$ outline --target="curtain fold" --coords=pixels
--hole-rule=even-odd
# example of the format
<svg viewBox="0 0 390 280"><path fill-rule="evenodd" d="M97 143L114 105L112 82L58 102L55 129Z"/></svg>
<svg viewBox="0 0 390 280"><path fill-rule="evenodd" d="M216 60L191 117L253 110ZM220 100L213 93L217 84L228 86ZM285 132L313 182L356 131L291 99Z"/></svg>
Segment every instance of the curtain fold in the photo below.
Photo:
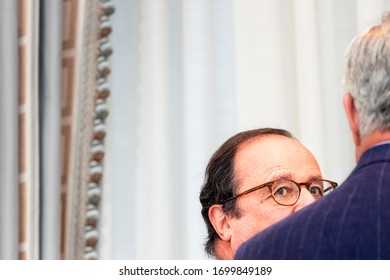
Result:
<svg viewBox="0 0 390 280"><path fill-rule="evenodd" d="M136 171L136 188L135 207L144 209L135 217L135 228L137 235L136 250L140 252L140 259L146 258L147 252L139 250L148 242L155 249L153 253L156 259L164 259L164 253L172 247L171 231L168 229L160 232L158 236L153 236L153 227L161 228L170 223L169 209L163 205L173 203L169 194L171 190L171 166L165 162L170 160L169 137L164 137L165 132L170 130L169 114L170 104L168 96L170 85L167 81L170 74L169 67L170 58L168 50L169 39L166 35L168 30L167 24L169 13L166 0L160 1L139 1L139 10L141 14L139 29L140 34L138 46L140 59L138 67L139 73L137 84L139 93L138 97L139 101L135 109L138 117L138 130L135 136L137 140L136 160L140 163ZM154 216L152 205L157 207L162 215L158 217ZM144 135L155 135L155 137L144 137ZM139 175L148 172L148 176ZM162 178L162 174L169 174Z"/></svg>
<svg viewBox="0 0 390 280"><path fill-rule="evenodd" d="M115 3L115 15L112 20L116 30L112 33L112 44L115 48L115 52L112 56L112 69L121 69L111 76L113 96L117 98L110 98L108 102L110 107L116 109L111 112L107 121L109 132L106 141L108 151L105 157L107 173L103 178L104 182L102 190L104 197L102 201L102 212L100 228L101 232L99 246L102 259L136 259L135 248L137 243L135 225L136 210L134 212L136 172L137 167L136 156L136 132L134 128L138 119L137 105L140 99L136 93L138 85L139 73L136 67L139 63L138 48L139 37L138 26L141 17L138 1L131 0Z"/></svg>
<svg viewBox="0 0 390 280"><path fill-rule="evenodd" d="M182 42L183 40L182 53L183 74L182 103L183 113L182 118L183 122L181 132L182 136L183 154L182 162L183 166L183 183L186 187L183 198L186 206L185 219L187 252L186 257L192 259L202 254L200 232L203 228L203 222L200 216L193 213L200 213L200 208L197 199L202 181L202 170L205 165L205 161L213 144L209 139L215 139L217 123L216 118L216 111L217 105L220 100L216 100L215 91L215 76L218 68L214 62L217 57L214 48L213 40L215 35L214 31L215 23L213 15L213 3L209 1L183 1L182 15L183 25ZM207 135L210 137L202 137Z"/></svg>
<svg viewBox="0 0 390 280"><path fill-rule="evenodd" d="M324 164L324 151L323 118L325 117L323 113L322 98L325 94L322 90L321 85L320 60L318 26L317 2L310 0L296 0L294 3L293 21L295 32L294 36L295 48L295 66L297 101L297 109L299 116L299 128L298 132L299 138L302 142L307 143L309 149L317 151L316 154L317 161Z"/></svg>

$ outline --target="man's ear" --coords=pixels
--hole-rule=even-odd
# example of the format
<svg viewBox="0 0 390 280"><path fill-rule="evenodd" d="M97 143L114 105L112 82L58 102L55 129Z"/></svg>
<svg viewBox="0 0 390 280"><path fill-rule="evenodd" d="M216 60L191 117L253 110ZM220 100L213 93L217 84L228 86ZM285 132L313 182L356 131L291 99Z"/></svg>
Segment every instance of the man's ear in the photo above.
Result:
<svg viewBox="0 0 390 280"><path fill-rule="evenodd" d="M347 118L351 129L354 142L356 146L359 146L361 142L361 137L359 127L359 115L354 103L354 99L353 98L349 92L348 92L344 95L343 99L343 103Z"/></svg>
<svg viewBox="0 0 390 280"><path fill-rule="evenodd" d="M231 227L226 215L222 209L222 205L217 205L217 204L211 206L208 213L210 221L220 238L224 241L230 241L232 236L231 231Z"/></svg>

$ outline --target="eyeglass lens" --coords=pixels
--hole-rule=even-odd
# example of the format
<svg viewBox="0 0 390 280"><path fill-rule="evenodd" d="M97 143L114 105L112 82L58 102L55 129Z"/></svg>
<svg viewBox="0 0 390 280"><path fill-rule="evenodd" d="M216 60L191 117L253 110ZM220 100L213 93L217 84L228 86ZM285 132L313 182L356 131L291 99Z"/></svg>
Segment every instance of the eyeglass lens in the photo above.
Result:
<svg viewBox="0 0 390 280"><path fill-rule="evenodd" d="M281 180L275 182L272 187L272 195L277 202L283 205L291 205L297 202L299 198L300 194L300 186L293 182L288 180ZM329 192L333 190L332 186L329 182L325 181L317 180L319 181L314 181L310 183L309 187L306 186L310 193L316 200L320 198L324 195L324 191Z"/></svg>

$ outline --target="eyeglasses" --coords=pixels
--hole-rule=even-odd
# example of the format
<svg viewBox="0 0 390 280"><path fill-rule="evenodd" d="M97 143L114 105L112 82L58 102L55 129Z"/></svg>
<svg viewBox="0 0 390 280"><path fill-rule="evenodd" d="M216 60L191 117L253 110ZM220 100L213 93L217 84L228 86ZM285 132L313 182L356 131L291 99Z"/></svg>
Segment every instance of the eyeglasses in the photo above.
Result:
<svg viewBox="0 0 390 280"><path fill-rule="evenodd" d="M255 187L247 190L220 203L223 205L232 200L244 195L266 187L268 187L275 202L281 205L288 206L294 205L299 199L301 192L301 187L303 184L310 193L316 200L322 197L326 194L332 192L338 185L337 183L329 180L322 179L314 180L310 182L302 182L298 183L294 181L286 179L282 179L265 183Z"/></svg>

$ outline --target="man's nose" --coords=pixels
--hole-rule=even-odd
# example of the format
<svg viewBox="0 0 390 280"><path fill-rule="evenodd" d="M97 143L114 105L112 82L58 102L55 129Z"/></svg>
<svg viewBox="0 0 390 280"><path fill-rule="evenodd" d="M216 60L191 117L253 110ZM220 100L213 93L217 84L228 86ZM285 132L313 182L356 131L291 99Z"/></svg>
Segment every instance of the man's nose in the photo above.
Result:
<svg viewBox="0 0 390 280"><path fill-rule="evenodd" d="M299 210L312 203L317 200L313 197L313 196L305 186L301 186L301 191L300 196L296 204L296 206L294 212Z"/></svg>

